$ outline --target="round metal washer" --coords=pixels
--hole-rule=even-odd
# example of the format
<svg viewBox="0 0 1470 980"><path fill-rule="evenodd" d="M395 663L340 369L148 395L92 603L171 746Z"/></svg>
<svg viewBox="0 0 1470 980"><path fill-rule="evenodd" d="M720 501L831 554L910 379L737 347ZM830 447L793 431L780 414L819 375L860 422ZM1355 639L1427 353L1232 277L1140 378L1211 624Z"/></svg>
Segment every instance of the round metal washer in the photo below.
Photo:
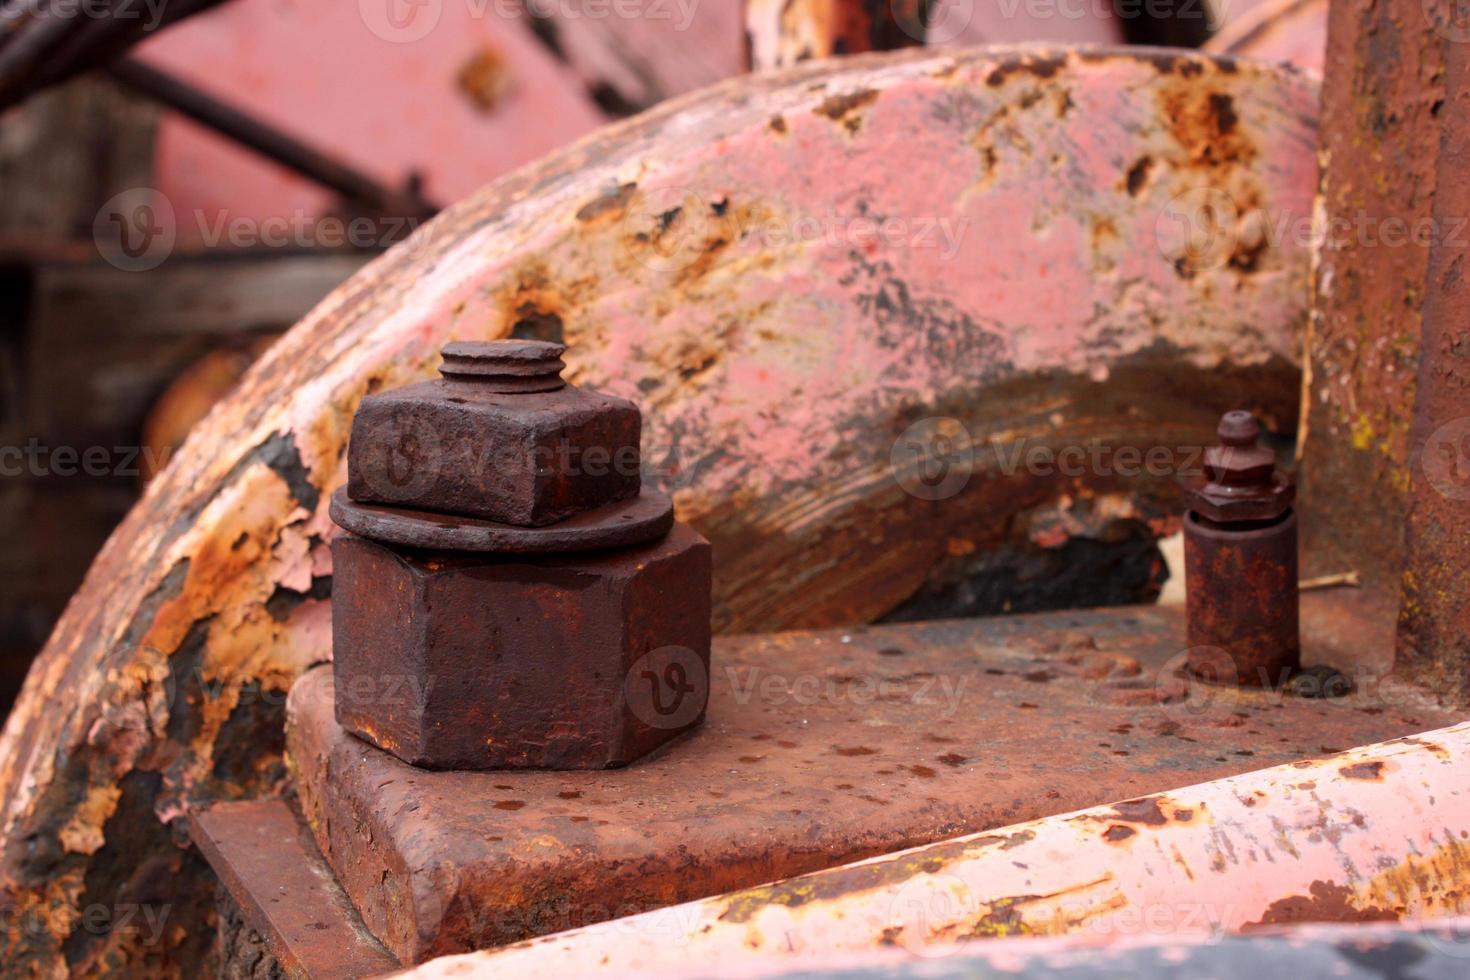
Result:
<svg viewBox="0 0 1470 980"><path fill-rule="evenodd" d="M522 527L475 518L356 502L347 497L345 487L335 491L330 504L330 517L344 529L379 541L415 548L469 552L541 553L598 550L634 545L663 537L673 526L673 504L666 494L644 490L640 496L601 507L545 527Z"/></svg>

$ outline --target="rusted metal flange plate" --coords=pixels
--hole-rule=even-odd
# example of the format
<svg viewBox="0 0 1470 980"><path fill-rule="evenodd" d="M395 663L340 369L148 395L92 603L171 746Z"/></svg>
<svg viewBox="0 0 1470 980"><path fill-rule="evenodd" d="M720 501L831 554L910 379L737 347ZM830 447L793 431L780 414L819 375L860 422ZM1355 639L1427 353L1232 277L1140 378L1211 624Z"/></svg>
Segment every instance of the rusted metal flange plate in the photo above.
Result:
<svg viewBox="0 0 1470 980"><path fill-rule="evenodd" d="M718 963L718 975L749 977L845 954L902 947L922 956L942 956L971 939L1018 936L1163 934L1203 938L1302 921L1414 921L1470 914L1466 885L1470 847L1470 722L1350 750L1334 757L1305 760L992 830L583 929L497 951L442 960L415 974L422 980L439 977L688 975L692 964ZM1452 933L1440 951L1465 962L1467 949ZM1174 976L1215 976L1183 967Z"/></svg>
<svg viewBox="0 0 1470 980"><path fill-rule="evenodd" d="M360 503L349 499L341 488L332 497L330 512L333 519L345 529L374 539L413 548L456 551L529 554L598 550L630 546L652 541L668 533L674 522L673 504L668 495L645 489L638 497L609 504L545 527L523 527L470 517Z"/></svg>
<svg viewBox="0 0 1470 980"><path fill-rule="evenodd" d="M242 915L243 925L262 936L266 952L285 976L327 980L347 980L384 973L398 964L366 930L312 841L310 833L288 803L278 800L221 803L191 817L190 834ZM221 976L265 976L267 971L241 972L242 964L225 963Z"/></svg>
<svg viewBox="0 0 1470 980"><path fill-rule="evenodd" d="M1184 627L1177 610L1149 607L717 640L710 710L703 730L628 769L603 772L435 773L414 769L344 733L333 719L331 670L314 670L296 683L288 710L289 751L303 805L320 845L368 925L403 961L517 940L1008 823L1196 782L1448 723L1449 716L1406 699L1393 709L1365 681L1365 700L1312 700L1222 688L1180 701ZM1307 661L1364 662L1363 635L1345 612L1352 600L1320 596L1308 605Z"/></svg>

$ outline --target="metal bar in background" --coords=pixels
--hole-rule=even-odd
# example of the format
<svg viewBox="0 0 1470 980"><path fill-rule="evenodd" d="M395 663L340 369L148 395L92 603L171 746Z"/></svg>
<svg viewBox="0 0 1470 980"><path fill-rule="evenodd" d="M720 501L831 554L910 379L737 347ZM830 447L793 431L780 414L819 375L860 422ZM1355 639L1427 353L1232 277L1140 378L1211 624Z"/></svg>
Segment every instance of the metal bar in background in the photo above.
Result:
<svg viewBox="0 0 1470 980"><path fill-rule="evenodd" d="M123 59L107 67L108 74L138 92L247 147L264 156L380 213L427 218L442 208L423 198L412 184L403 191L395 191L353 167L192 86L180 79L134 59Z"/></svg>

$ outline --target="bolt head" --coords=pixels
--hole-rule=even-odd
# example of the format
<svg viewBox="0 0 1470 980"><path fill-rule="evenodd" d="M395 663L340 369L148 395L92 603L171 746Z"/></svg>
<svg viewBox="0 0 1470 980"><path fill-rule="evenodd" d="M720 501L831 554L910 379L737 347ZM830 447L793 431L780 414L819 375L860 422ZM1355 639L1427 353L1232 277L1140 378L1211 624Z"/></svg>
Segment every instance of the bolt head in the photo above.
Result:
<svg viewBox="0 0 1470 980"><path fill-rule="evenodd" d="M633 402L566 384L561 378L563 345L534 341L449 344L445 349L443 378L365 397L354 417L348 457L348 497L357 502L477 518L526 527L545 526L639 494L641 414Z"/></svg>

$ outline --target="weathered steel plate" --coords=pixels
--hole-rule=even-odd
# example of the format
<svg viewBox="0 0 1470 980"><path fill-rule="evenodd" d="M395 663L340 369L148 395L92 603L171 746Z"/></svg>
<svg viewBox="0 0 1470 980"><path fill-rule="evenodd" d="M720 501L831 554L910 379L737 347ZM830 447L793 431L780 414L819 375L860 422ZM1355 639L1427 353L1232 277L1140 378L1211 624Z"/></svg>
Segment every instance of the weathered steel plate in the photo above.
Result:
<svg viewBox="0 0 1470 980"><path fill-rule="evenodd" d="M1466 915L1470 904L1470 723L1351 750L1333 758L1309 760L994 830L584 929L494 953L447 959L418 972L419 977L652 975L682 972L708 962L727 974L764 972L897 945L921 955L941 955L968 939L1024 935L1119 935L1144 928L1176 937L1198 937L1306 921L1362 922Z"/></svg>
<svg viewBox="0 0 1470 980"><path fill-rule="evenodd" d="M1367 646L1345 595L1306 597L1306 659L1364 668L1362 700L1322 701L1222 689L1185 701L1173 670L1184 662L1183 624L1176 610L1152 607L723 639L715 647L710 710L705 727L632 768L598 773L433 773L414 769L344 733L333 720L331 669L312 670L291 691L288 748L306 815L326 856L371 930L403 961L513 941L785 877L934 840L1329 752L1446 723L1452 719L1400 690L1394 703L1369 679L1383 669L1387 646Z"/></svg>
<svg viewBox="0 0 1470 980"><path fill-rule="evenodd" d="M261 934L270 957L287 977L317 980L349 979L383 973L398 965L366 930L311 840L311 835L287 803L278 799L219 804L190 818L191 836L242 913L246 925ZM241 964L231 964L224 975L238 975ZM265 971L257 970L252 976L265 976Z"/></svg>

